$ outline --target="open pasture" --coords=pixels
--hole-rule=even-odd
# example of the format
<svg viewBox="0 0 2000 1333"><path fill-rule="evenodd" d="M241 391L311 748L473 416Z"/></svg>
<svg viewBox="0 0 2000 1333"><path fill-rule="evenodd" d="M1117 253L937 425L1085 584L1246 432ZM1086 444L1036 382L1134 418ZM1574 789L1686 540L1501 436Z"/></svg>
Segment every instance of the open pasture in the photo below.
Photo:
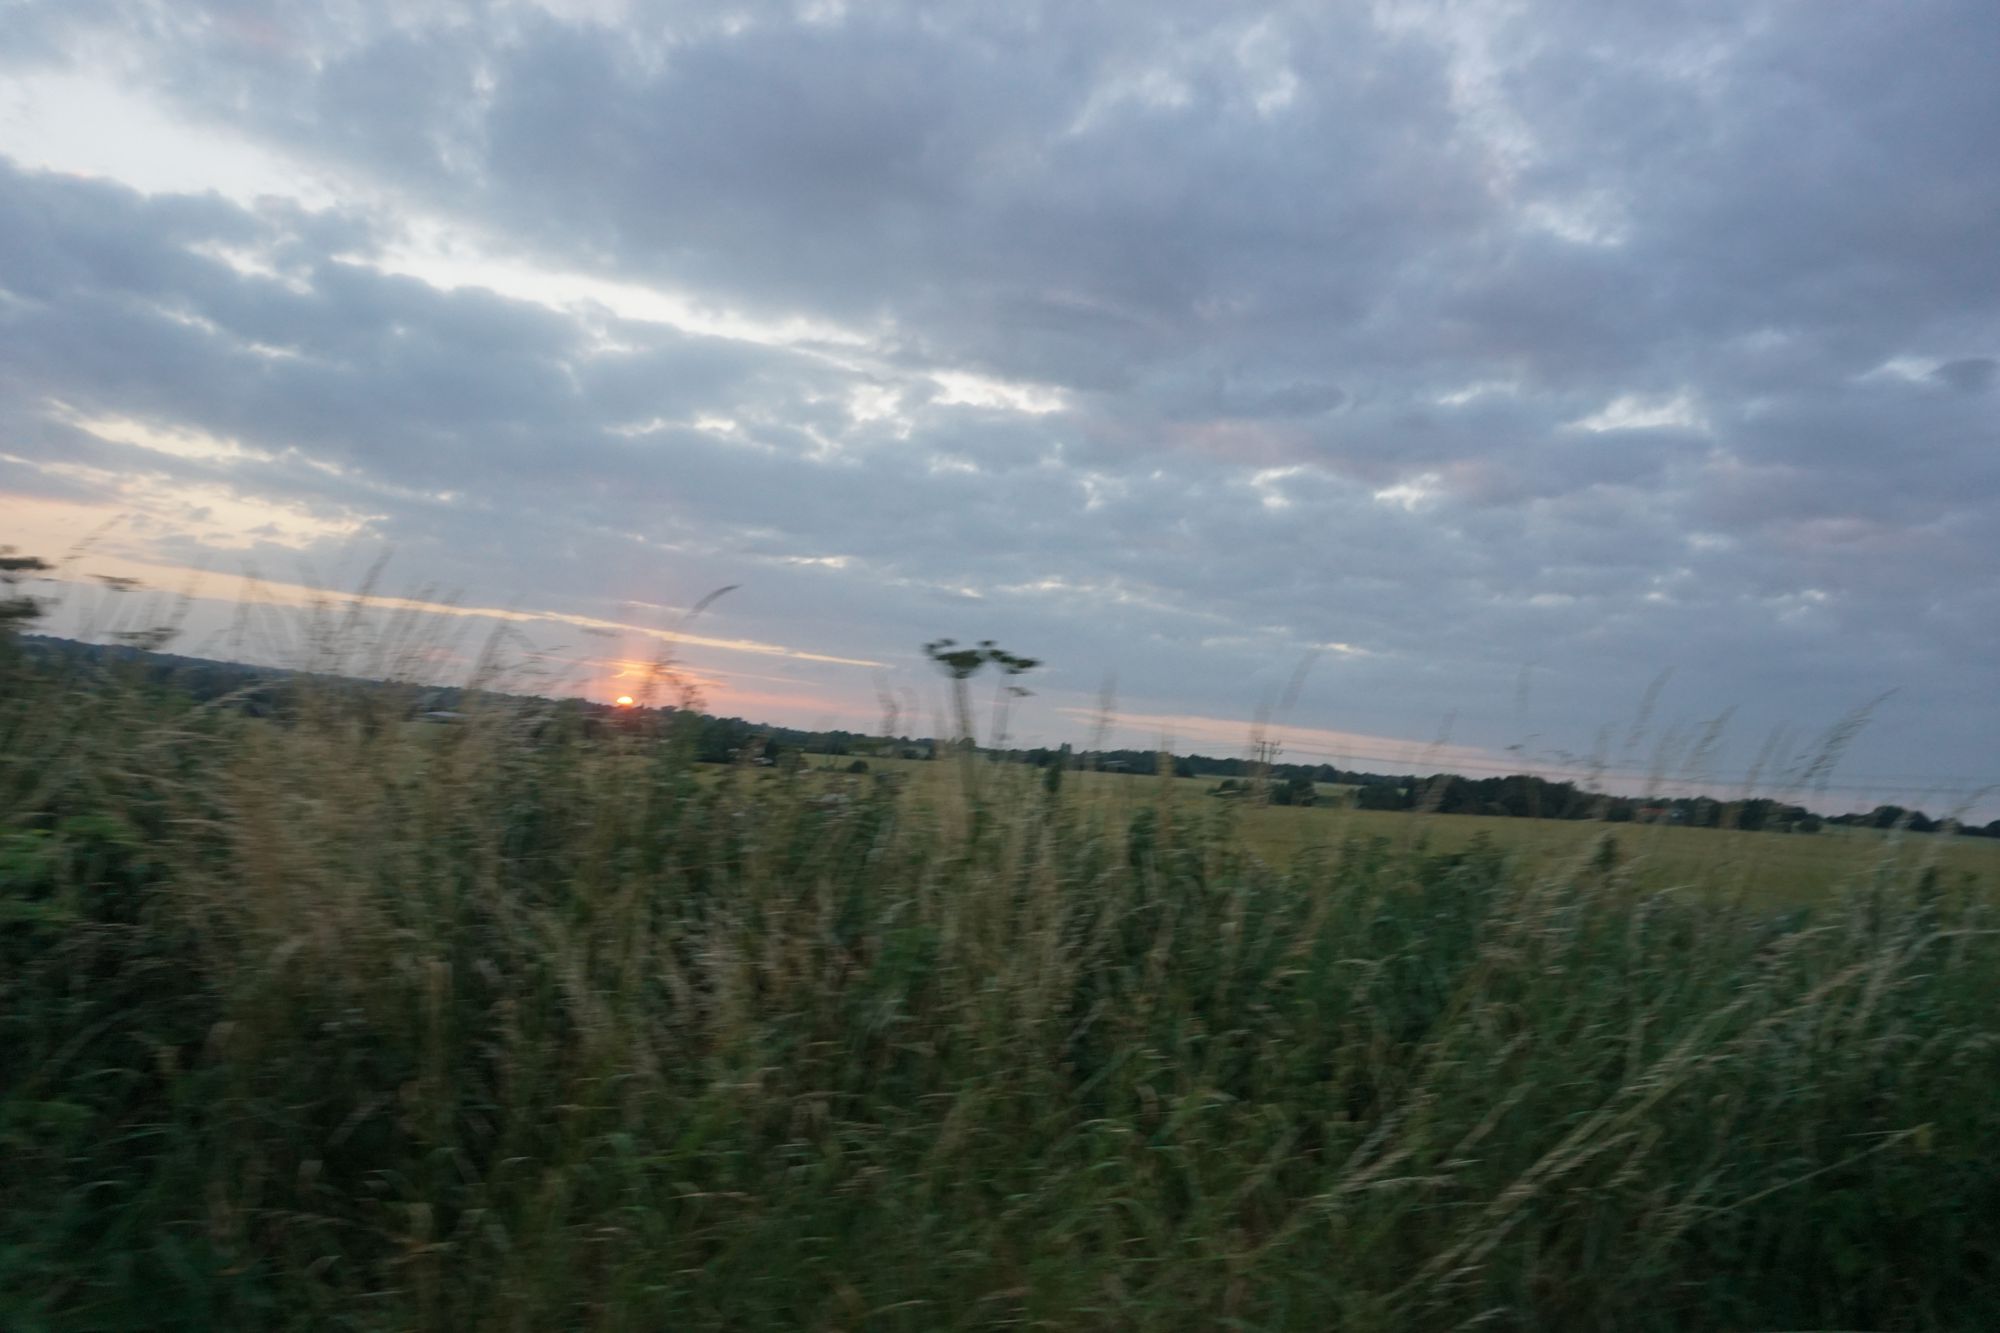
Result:
<svg viewBox="0 0 2000 1333"><path fill-rule="evenodd" d="M1620 864L1643 887L1735 894L1769 905L1808 905L1845 889L1874 883L1914 885L1933 869L1939 885L2000 884L2000 840L1936 834L1908 834L1831 825L1814 834L1739 831L1670 825L1357 810L1341 798L1350 789L1321 784L1321 805L1279 806L1213 795L1219 779L1076 770L1063 773L1067 797L1088 808L1129 816L1144 808L1167 810L1178 825L1224 821L1252 851L1277 867L1289 868L1302 856L1333 857L1349 841L1385 839L1398 850L1461 851L1484 839L1525 873L1557 873L1590 860L1609 836ZM868 758L871 773L901 775L913 799L953 800L964 778L955 762ZM1001 790L1042 782L1042 771L982 762L979 781ZM852 761L813 756L812 771L824 777Z"/></svg>

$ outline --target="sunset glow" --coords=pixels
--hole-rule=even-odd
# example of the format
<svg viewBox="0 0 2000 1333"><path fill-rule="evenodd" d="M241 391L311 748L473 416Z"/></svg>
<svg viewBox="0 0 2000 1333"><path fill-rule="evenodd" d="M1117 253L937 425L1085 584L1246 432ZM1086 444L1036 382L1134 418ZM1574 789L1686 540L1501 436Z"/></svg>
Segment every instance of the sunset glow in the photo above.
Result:
<svg viewBox="0 0 2000 1333"><path fill-rule="evenodd" d="M634 698L629 695L620 695L614 700L615 706L622 708L629 708L634 706L635 702Z"/></svg>

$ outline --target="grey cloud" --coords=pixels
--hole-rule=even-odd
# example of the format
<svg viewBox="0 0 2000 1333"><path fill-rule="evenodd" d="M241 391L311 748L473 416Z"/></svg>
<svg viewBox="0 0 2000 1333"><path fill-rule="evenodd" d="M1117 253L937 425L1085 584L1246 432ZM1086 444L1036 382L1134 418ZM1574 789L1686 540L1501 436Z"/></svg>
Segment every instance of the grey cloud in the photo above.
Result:
<svg viewBox="0 0 2000 1333"><path fill-rule="evenodd" d="M596 609L742 580L719 626L868 657L945 632L1006 638L1053 660L1051 695L1087 697L1107 665L1147 711L1240 711L1310 643L1351 642L1372 654L1328 661L1322 721L1421 734L1458 707L1469 744L1513 740L1512 680L1532 660L1578 721L1537 720L1575 750L1662 665L1686 667L1691 708L1742 700L1760 726L1794 706L1829 714L1891 682L1957 700L1999 649L2000 466L1990 405L2000 327L2000 172L1985 141L2000 116L1992 7L1927 0L1894 8L1536 3L1515 14L1461 14L1497 59L1485 76L1422 14L1383 28L1357 11L869 7L816 26L773 8L732 32L697 7L649 12L633 27L564 23L522 6L455 23L445 7L290 12L134 3L90 10L31 5L2 58L20 69L89 60L88 38L117 39L148 94L366 188L340 209L165 195L0 168L0 422L10 451L371 515L369 534L472 595ZM420 213L551 268L662 286L741 314L845 324L864 346L762 345L391 277L372 266ZM60 433L45 401L243 439L258 456L202 463ZM1912 713L1903 752L1974 770L1999 719L1985 703L1954 727ZM1020 379L1063 396L1041 416L949 400L936 372ZM15 494L82 484L13 468ZM223 260L252 253L275 277Z"/></svg>
<svg viewBox="0 0 2000 1333"><path fill-rule="evenodd" d="M1967 393L1979 392L1992 387L2000 370L2000 362L1991 357L1973 357L1952 360L1939 365L1930 373L1935 380L1953 389Z"/></svg>

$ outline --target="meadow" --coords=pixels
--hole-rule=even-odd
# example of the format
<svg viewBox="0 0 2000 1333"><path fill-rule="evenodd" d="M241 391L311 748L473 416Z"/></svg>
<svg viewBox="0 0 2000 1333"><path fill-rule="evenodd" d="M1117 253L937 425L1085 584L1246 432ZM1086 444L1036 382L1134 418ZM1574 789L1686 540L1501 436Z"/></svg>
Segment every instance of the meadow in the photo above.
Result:
<svg viewBox="0 0 2000 1333"><path fill-rule="evenodd" d="M198 705L153 682L0 654L0 1316L6 1329L1383 1329L1976 1328L2000 1326L2000 923L1990 885L1952 840L1778 835L1243 807L1167 781L990 767L845 775L699 766L671 722L641 718L607 734L575 707L492 699L457 724L414 733L406 691L300 685L256 718L231 698Z"/></svg>
<svg viewBox="0 0 2000 1333"><path fill-rule="evenodd" d="M1225 803L1236 808L1232 829L1247 851L1279 867L1293 866L1301 856L1327 856L1349 842L1379 840L1404 852L1459 853L1477 845L1491 847L1521 874L1561 873L1563 865L1595 857L1607 835L1626 874L1648 890L1747 895L1760 904L1782 907L1808 906L1879 877L1911 883L1927 875L2000 886L2000 839L1912 834L1829 824L1813 835L1656 825L1359 810L1342 799L1351 788L1320 783L1321 805L1285 806L1215 797L1218 779L1075 770L1064 777L1077 802L1116 820L1166 802L1183 818L1203 818ZM901 775L919 792L955 782L949 763L870 757L871 771ZM814 758L825 777L836 777L849 760Z"/></svg>

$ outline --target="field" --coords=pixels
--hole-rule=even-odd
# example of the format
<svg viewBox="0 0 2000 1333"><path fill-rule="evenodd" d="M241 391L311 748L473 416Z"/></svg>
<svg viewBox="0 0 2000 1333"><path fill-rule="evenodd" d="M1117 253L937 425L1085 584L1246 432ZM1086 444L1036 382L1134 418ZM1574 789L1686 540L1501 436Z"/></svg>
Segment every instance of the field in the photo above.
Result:
<svg viewBox="0 0 2000 1333"><path fill-rule="evenodd" d="M2000 1325L2000 918L1973 849L1945 841L1619 828L1609 855L1595 826L1233 807L1188 784L1077 774L1052 794L1033 770L931 764L861 777L699 765L673 728L598 733L574 710L496 701L454 726L414 729L396 692L297 686L265 717L187 701L117 672L35 666L0 646L0 1325L10 1330L1347 1329L1985 1328Z"/></svg>
<svg viewBox="0 0 2000 1333"><path fill-rule="evenodd" d="M1648 889L1744 894L1764 905L1795 907L1820 902L1848 887L1877 880L1910 883L1932 868L1948 883L1966 879L2000 886L2000 839L1903 834L1832 825L1810 835L1629 824L1355 810L1335 800L1313 807L1285 807L1221 800L1212 795L1217 779L1074 771L1065 777L1079 803L1122 819L1166 800L1182 819L1207 820L1233 805L1233 832L1247 848L1275 865L1291 866L1300 855L1330 855L1352 840L1384 839L1399 849L1458 853L1484 839L1524 873L1541 874L1588 861L1608 834L1629 874ZM900 759L870 759L871 771L903 774L918 792L949 787L957 780L951 765ZM1334 798L1349 789L1325 785L1322 796ZM815 757L815 763L836 769L845 764Z"/></svg>

